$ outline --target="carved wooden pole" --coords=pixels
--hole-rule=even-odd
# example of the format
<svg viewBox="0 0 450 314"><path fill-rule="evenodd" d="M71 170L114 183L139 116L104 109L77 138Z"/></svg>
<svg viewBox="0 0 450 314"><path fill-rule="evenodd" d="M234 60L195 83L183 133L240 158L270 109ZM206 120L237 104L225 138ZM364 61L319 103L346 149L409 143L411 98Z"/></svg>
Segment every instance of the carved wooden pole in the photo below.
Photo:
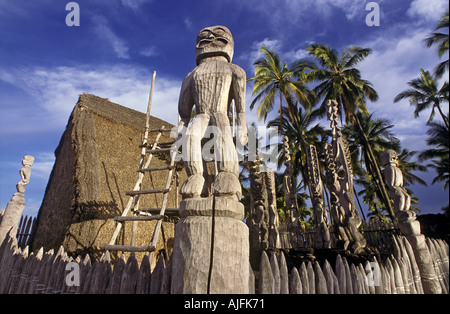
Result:
<svg viewBox="0 0 450 314"><path fill-rule="evenodd" d="M335 194L339 199L340 222L339 223L347 235L348 240L352 250L356 253L362 252L366 245L366 240L358 229L362 222L357 209L355 199L353 187L353 170L351 164L350 154L347 142L338 125L337 102L334 100L329 100L327 104L328 113L328 117L332 131L332 140L331 147L327 145L328 155L333 155L334 171L331 186ZM349 244L345 242L345 247Z"/></svg>
<svg viewBox="0 0 450 314"><path fill-rule="evenodd" d="M266 183L264 174L261 170L263 163L260 158L256 155L256 160L248 162L249 166L250 194L250 215L248 223L250 235L250 255L252 267L256 270L259 266L261 253L269 248L269 214L268 191L266 187Z"/></svg>
<svg viewBox="0 0 450 314"><path fill-rule="evenodd" d="M318 248L330 248L331 240L328 225L328 220L327 213L324 207L323 191L323 187L319 169L317 153L315 146L309 145L306 151L308 171L308 177L310 189L311 199L313 207L313 211L316 233L315 241Z"/></svg>
<svg viewBox="0 0 450 314"><path fill-rule="evenodd" d="M280 241L278 229L279 225L279 218L277 210L276 198L275 175L274 171L272 169L268 169L265 173L265 179L267 191L268 199L269 224L269 247L274 248L280 248Z"/></svg>
<svg viewBox="0 0 450 314"><path fill-rule="evenodd" d="M296 188L294 184L293 173L290 152L289 144L289 140L287 136L284 136L282 140L283 142L283 148L285 161L284 162L285 168L283 184L284 195L286 204L286 210L289 211L289 222L293 228L299 226L299 218Z"/></svg>
<svg viewBox="0 0 450 314"><path fill-rule="evenodd" d="M31 168L30 168L34 161L34 157L29 155L28 155L23 158L22 163L24 167L20 171L21 181L18 182L16 186L17 192L13 195L11 199L8 203L5 209L4 213L3 218L0 223L0 245L5 239L7 235L12 229L14 234L17 227L25 205L25 200L24 196L25 188L24 186L28 184L30 179L31 172Z"/></svg>
<svg viewBox="0 0 450 314"><path fill-rule="evenodd" d="M243 223L244 207L239 201L241 197L241 186L239 180L239 166L228 116L229 100L234 99L237 115L237 140L244 146L247 141L247 128L245 118L245 98L246 76L244 71L238 66L231 63L234 49L234 41L230 32L225 26L213 26L201 30L197 37L196 50L197 67L186 76L181 87L179 103L179 112L181 119L179 125L179 133L183 151L183 158L188 178L181 187L180 192L183 198L180 207L181 220L176 224L174 249L172 256L172 272L171 293L249 293L250 270L249 257L249 228ZM212 187L208 186L204 171L205 152L202 148L202 140L208 129L213 133L214 155L211 159L215 161L216 171ZM197 113L190 124L192 110L194 105Z"/></svg>
<svg viewBox="0 0 450 314"><path fill-rule="evenodd" d="M402 171L397 167L398 159L397 153L392 150L388 150L382 153L381 158L383 164L385 168L384 173L385 182L389 188L389 194L394 200L394 210L395 214L398 219L398 225L401 231L406 237L413 249L414 254L420 273L424 292L430 294L441 294L442 290L433 265L433 261L424 235L421 233L420 222L416 220L416 215L414 211L410 209L410 197L407 192L403 187L403 178Z"/></svg>

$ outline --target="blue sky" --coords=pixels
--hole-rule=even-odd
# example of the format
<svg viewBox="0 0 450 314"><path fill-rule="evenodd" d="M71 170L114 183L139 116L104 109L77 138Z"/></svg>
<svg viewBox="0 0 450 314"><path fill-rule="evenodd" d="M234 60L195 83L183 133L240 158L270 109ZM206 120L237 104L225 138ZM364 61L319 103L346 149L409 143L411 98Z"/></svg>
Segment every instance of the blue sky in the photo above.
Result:
<svg viewBox="0 0 450 314"><path fill-rule="evenodd" d="M259 56L258 51L262 43L276 50L284 61L290 62L307 55L304 49L311 42L326 43L339 50L350 45L372 48L373 52L360 66L363 78L372 82L380 97L376 103L369 103L369 109L376 117L389 119L395 126L393 131L402 141L402 146L411 150L425 149L427 111L416 120L407 100L393 104L393 98L407 87L406 83L419 75L420 67L431 71L439 61L435 48L426 48L423 41L433 30L438 20L448 8L447 0L383 0L375 1L380 7L380 26L368 27L365 22L367 0L183 0L79 0L80 14L80 26L68 27L65 22L67 0L0 0L0 208L4 208L14 192L19 178L22 157L28 153L36 157L30 183L26 188L26 208L23 214L36 215L40 205L54 160L54 153L79 94L89 92L145 113L152 71L157 70L156 87L151 114L172 123L176 123L178 94L184 77L195 66L194 49L196 35L203 27L220 24L227 26L233 34L235 42L234 62L242 67L249 77L253 77L253 63ZM448 192L442 192L442 185L430 185L435 173L419 174L429 183L429 187L411 186L424 213L438 212L448 201ZM246 110L248 123L257 121L255 111ZM247 107L252 101L250 82L247 87Z"/></svg>

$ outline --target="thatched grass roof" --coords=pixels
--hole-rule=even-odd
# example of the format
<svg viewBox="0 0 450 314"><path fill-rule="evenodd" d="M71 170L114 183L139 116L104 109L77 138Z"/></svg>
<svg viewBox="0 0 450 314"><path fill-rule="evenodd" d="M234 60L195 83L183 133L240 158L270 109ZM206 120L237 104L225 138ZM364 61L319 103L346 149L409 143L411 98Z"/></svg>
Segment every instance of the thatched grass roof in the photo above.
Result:
<svg viewBox="0 0 450 314"><path fill-rule="evenodd" d="M133 189L138 176L137 169L139 164L140 150L145 123L145 114L90 94L82 94L79 99L70 117L65 131L55 152L56 159L38 216L38 225L32 246L38 248L42 246L46 249L57 248L62 244L68 252L100 254L99 247L110 240L115 224L112 218L121 214L128 199L125 192ZM167 180L167 172L155 172L148 176L143 184L143 189L162 188ZM153 230L151 222L139 222L138 245L148 245ZM161 205L162 195L141 196L140 207L157 207ZM155 117L150 117L150 128L173 128L171 124ZM159 167L167 165L167 158L153 158L152 166ZM128 245L131 222L121 235L121 241ZM173 225L168 225L164 228L166 243L173 235ZM170 194L168 207L177 207L174 187ZM165 134L160 141L169 141L168 134ZM149 141L153 140L156 134L150 134ZM180 182L186 177L183 172ZM178 114L175 106L174 115Z"/></svg>

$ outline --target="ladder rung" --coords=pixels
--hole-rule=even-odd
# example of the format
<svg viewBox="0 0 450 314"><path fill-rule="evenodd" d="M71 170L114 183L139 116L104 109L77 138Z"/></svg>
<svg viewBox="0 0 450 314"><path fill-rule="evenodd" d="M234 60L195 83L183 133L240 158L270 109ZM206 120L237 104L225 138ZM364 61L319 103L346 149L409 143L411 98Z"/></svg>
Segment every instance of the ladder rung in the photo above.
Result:
<svg viewBox="0 0 450 314"><path fill-rule="evenodd" d="M165 217L162 215L154 215L152 216L118 216L113 219L116 221L122 221L120 222L129 221L147 221L163 219Z"/></svg>
<svg viewBox="0 0 450 314"><path fill-rule="evenodd" d="M153 246L133 246L115 245L103 245L100 247L104 250L113 251L133 252L151 252L155 251L155 247Z"/></svg>
<svg viewBox="0 0 450 314"><path fill-rule="evenodd" d="M171 132L172 129L158 128L160 129L151 129L150 132Z"/></svg>
<svg viewBox="0 0 450 314"><path fill-rule="evenodd" d="M158 143L159 146L163 146L172 145L176 143L176 140L172 140L174 141L162 142Z"/></svg>
<svg viewBox="0 0 450 314"><path fill-rule="evenodd" d="M139 172L146 172L157 171L166 170L170 170L174 168L174 166L165 166L163 167L144 168L136 170Z"/></svg>
<svg viewBox="0 0 450 314"><path fill-rule="evenodd" d="M165 142L159 142L158 141L157 146L166 146L170 145L171 146L177 141L175 140L171 141ZM144 148L142 147L150 148L155 144L153 141L152 143L148 143L139 145L139 148Z"/></svg>
<svg viewBox="0 0 450 314"><path fill-rule="evenodd" d="M170 147L166 148L162 148L154 149L146 149L146 153L158 153L171 151L173 149Z"/></svg>
<svg viewBox="0 0 450 314"><path fill-rule="evenodd" d="M165 193L169 192L170 189L153 189L151 190L144 190L128 191L127 190L126 195L131 195L129 196L136 195L148 194L161 193Z"/></svg>
<svg viewBox="0 0 450 314"><path fill-rule="evenodd" d="M139 210L143 212L145 212L153 214L159 214L161 210L161 208L140 208ZM165 215L179 215L179 208L166 208L165 211Z"/></svg>

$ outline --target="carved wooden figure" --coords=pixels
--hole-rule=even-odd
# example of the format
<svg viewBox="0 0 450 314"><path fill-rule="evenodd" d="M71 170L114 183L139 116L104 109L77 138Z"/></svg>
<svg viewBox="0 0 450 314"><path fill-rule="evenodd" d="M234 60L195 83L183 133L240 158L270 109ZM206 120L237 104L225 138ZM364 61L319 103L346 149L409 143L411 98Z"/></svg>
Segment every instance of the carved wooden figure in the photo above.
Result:
<svg viewBox="0 0 450 314"><path fill-rule="evenodd" d="M280 241L278 229L279 227L279 218L277 210L276 198L275 175L274 171L272 169L268 169L265 173L265 177L268 199L269 224L269 247L276 248L280 247Z"/></svg>
<svg viewBox="0 0 450 314"><path fill-rule="evenodd" d="M334 181L331 185L339 199L340 208L343 212L341 215L341 226L344 228L351 243L351 249L356 253L362 251L366 245L366 240L358 229L362 222L356 207L353 185L353 171L351 164L350 154L347 142L338 125L338 115L337 102L334 100L329 100L327 104L328 110L328 117L332 131L332 141L330 149L334 158L335 174Z"/></svg>
<svg viewBox="0 0 450 314"><path fill-rule="evenodd" d="M239 66L231 63L234 49L234 42L230 31L225 26L213 26L202 29L197 37L195 52L197 66L185 77L181 89L178 108L181 119L179 124L178 131L182 149L182 154L188 178L181 187L180 191L183 199L180 205L181 220L176 224L174 249L172 256L172 270L171 293L246 293L250 292L249 229L244 223L244 205L239 202L242 192L238 176L239 172L238 158L228 115L233 99L236 108L237 116L237 141L244 145L247 141L247 128L245 118L245 98L246 74ZM213 161L215 165L214 179L211 187L205 177L204 161ZM201 140L209 131L213 136L211 148ZM193 107L197 115L191 117ZM213 148L213 155L206 156Z"/></svg>
<svg viewBox="0 0 450 314"><path fill-rule="evenodd" d="M293 228L299 226L299 219L297 198L296 189L294 185L293 176L293 172L292 168L289 144L289 140L287 136L284 136L282 140L283 142L283 148L285 161L284 162L285 168L283 184L283 189L285 198L286 206L286 210L288 210L290 214L290 223Z"/></svg>
<svg viewBox="0 0 450 314"><path fill-rule="evenodd" d="M251 244L252 248L255 247L259 250L257 255L261 255L261 250L267 250L269 246L269 214L268 191L266 184L265 175L261 170L262 161L259 157L254 161L249 161L250 196L250 221L249 228L250 226Z"/></svg>
<svg viewBox="0 0 450 314"><path fill-rule="evenodd" d="M218 172L215 177L213 194L218 195L236 195L238 201L241 196L241 187L238 179L239 169L237 154L233 140L228 114L233 99L236 107L238 131L237 140L244 146L247 142L247 129L245 115L245 103L246 75L244 70L238 66L231 63L234 49L234 42L230 31L225 26L214 26L205 28L198 33L195 51L197 67L185 77L181 89L178 108L181 119L179 126L179 134L186 136L184 151L184 161L188 178L181 188L181 193L184 198L191 197L200 197L204 186L202 148L201 141L206 131L208 126L213 126L216 140L214 148ZM196 113L190 126L191 114L195 106Z"/></svg>
<svg viewBox="0 0 450 314"><path fill-rule="evenodd" d="M336 233L336 238L343 243L343 248L346 249L350 243L350 240L344 227L345 213L342 206L339 205L339 199L338 192L340 187L338 182L337 177L332 146L331 144L325 144L326 160L326 182L328 189L330 193L330 216L332 225Z"/></svg>
<svg viewBox="0 0 450 314"><path fill-rule="evenodd" d="M9 233L12 228L13 231L17 230L18 224L24 208L25 206L25 200L24 196L25 188L24 186L28 184L30 179L31 172L31 168L30 168L34 161L34 157L30 155L27 155L23 157L22 163L23 167L19 172L21 179L16 186L17 192L13 194L12 198L8 203L5 209L3 218L0 223L0 245Z"/></svg>
<svg viewBox="0 0 450 314"><path fill-rule="evenodd" d="M385 181L387 185L389 190L389 194L394 200L394 211L397 216L402 212L400 211L406 211L410 209L411 199L407 191L403 186L403 178L402 171L398 167L398 158L397 153L393 150L385 150L381 155L381 160L383 164L384 168L384 173Z"/></svg>
<svg viewBox="0 0 450 314"><path fill-rule="evenodd" d="M401 232L404 234L411 245L419 268L424 292L428 294L440 294L442 290L434 268L431 254L428 246L427 246L425 237L421 232L420 222L416 219L416 215L414 211L410 209L411 198L405 188L403 188L403 177L402 172L398 167L398 157L396 152L392 150L386 150L381 155L381 159L384 166L384 175L385 181L389 189L389 194L394 200L394 212L398 220L398 226Z"/></svg>
<svg viewBox="0 0 450 314"><path fill-rule="evenodd" d="M322 180L321 180L319 167L317 153L315 146L309 145L306 150L309 187L310 187L311 199L313 207L313 212L316 229L316 235L315 239L317 248L330 248L330 235L328 227L328 220L327 213L324 207L323 190Z"/></svg>

